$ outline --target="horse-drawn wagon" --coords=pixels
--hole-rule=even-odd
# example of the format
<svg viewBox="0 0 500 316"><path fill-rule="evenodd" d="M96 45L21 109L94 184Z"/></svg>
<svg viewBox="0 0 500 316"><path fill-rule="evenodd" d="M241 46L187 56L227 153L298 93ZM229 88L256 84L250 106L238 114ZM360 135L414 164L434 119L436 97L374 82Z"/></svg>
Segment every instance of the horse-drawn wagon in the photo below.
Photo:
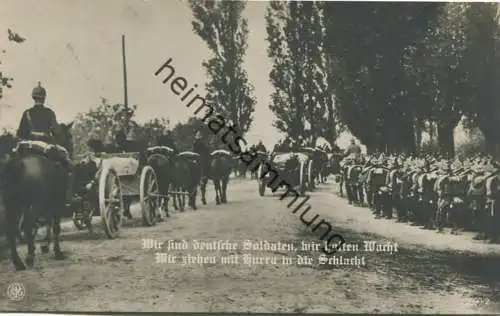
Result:
<svg viewBox="0 0 500 316"><path fill-rule="evenodd" d="M75 168L75 178L80 180L75 185L75 196L72 202L73 210L73 222L78 229L91 229L92 216L101 216L105 232L110 239L116 238L121 227L124 211L129 213L131 203L140 200L143 222L148 226L153 226L156 222L159 206L159 188L156 174L152 167L144 164L138 152L126 152L124 153L96 153L92 156L77 164Z"/></svg>
<svg viewBox="0 0 500 316"><path fill-rule="evenodd" d="M264 196L266 187L273 187L287 185L295 189L298 193L303 195L309 187L309 183L311 176L309 170L312 170L312 166L311 157L307 154L303 152L294 152L290 153L277 153L273 154L267 159L263 159L259 167L258 172L259 195Z"/></svg>

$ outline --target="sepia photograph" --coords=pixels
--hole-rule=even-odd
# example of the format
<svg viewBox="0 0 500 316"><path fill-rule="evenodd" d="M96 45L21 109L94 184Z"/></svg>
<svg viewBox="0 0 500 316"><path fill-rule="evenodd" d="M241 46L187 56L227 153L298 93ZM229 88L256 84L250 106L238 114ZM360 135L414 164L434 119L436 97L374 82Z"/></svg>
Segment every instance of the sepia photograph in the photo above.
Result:
<svg viewBox="0 0 500 316"><path fill-rule="evenodd" d="M0 312L34 313L185 313L446 314L500 314L500 103L500 4L495 2L406 2L171 0L0 0Z"/></svg>

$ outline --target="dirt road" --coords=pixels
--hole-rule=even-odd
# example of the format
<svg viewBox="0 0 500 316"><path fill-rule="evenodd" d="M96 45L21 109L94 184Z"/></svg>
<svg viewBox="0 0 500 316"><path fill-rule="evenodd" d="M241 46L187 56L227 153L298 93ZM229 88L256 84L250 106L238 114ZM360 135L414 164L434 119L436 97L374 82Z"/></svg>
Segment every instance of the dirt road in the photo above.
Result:
<svg viewBox="0 0 500 316"><path fill-rule="evenodd" d="M364 266L319 264L320 251L301 251L302 242L319 240L283 202L271 196L259 197L255 181L234 180L230 186L228 196L230 204L215 207L212 194L208 192L209 204L196 211L173 212L170 219L151 228L142 227L137 208L133 213L137 219L127 224L118 240L107 240L101 231L98 238L90 239L86 232L64 231L62 247L68 258L64 261L54 261L52 252L44 256L37 250L36 266L33 270L16 273L9 259L0 262L0 281L5 289L15 281L24 285L26 296L18 302L9 299L4 289L0 294L0 310L75 311L266 312L366 312L451 313L500 312L500 246L473 241L470 236L454 236L432 232L386 220L375 220L367 209L348 206L345 200L336 196L336 185L329 183L310 195L311 216L317 213L328 220L349 244L359 244L359 251L339 252L334 256L348 258L356 256ZM293 249L262 251L242 249L245 240L276 242L293 245ZM193 249L199 242L220 241L238 243L238 249L214 251ZM364 241L371 241L397 243L397 252L367 252L362 249ZM277 262L249 265L242 258L246 254L256 257L275 257ZM165 242L163 250L143 249L143 238ZM178 263L156 263L155 252L163 252L167 261L176 255ZM182 264L188 255L204 257L205 263ZM169 240L171 245L183 246L182 240L189 244L189 250L165 250ZM313 258L312 264L299 264L297 256ZM282 257L292 258L292 264L283 264ZM239 262L230 261L235 259L234 255L238 255Z"/></svg>

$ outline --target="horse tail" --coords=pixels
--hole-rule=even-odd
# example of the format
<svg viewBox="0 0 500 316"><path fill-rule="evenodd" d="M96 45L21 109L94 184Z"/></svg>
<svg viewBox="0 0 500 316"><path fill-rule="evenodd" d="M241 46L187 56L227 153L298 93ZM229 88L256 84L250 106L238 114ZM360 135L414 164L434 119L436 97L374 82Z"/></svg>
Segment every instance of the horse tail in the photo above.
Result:
<svg viewBox="0 0 500 316"><path fill-rule="evenodd" d="M217 179L221 179L229 176L232 168L232 157L228 155L215 155L211 160L210 167L211 173L213 178Z"/></svg>

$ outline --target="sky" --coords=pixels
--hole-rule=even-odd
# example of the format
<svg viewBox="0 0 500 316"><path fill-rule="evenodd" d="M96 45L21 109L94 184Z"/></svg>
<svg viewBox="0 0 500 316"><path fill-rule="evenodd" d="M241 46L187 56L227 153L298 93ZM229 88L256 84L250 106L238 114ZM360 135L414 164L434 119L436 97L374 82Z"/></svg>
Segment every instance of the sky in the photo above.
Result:
<svg viewBox="0 0 500 316"><path fill-rule="evenodd" d="M204 42L191 30L192 15L186 1L170 0L0 0L0 70L15 78L12 89L4 89L4 97L0 101L0 127L16 128L23 111L32 105L31 90L40 81L47 91L47 103L56 113L60 122L70 122L77 114L99 105L102 96L114 103L122 103L124 98L121 47L121 35L125 33L127 62L129 104L138 104L137 119L140 123L156 117L167 117L171 123L184 122L193 114L191 109L186 109L180 99L153 74L170 57L177 74L186 78L190 87L196 83L200 88L208 81L201 63L212 56ZM274 114L268 109L272 87L267 78L272 64L268 57L264 15L267 2L261 1L247 3L244 13L250 28L246 65L250 81L254 86L257 100L254 123L245 138L251 143L262 140L268 147L282 137L272 125ZM20 45L7 40L7 27L28 39ZM344 134L336 143L343 148L348 144L350 136ZM201 94L202 87L196 91Z"/></svg>

